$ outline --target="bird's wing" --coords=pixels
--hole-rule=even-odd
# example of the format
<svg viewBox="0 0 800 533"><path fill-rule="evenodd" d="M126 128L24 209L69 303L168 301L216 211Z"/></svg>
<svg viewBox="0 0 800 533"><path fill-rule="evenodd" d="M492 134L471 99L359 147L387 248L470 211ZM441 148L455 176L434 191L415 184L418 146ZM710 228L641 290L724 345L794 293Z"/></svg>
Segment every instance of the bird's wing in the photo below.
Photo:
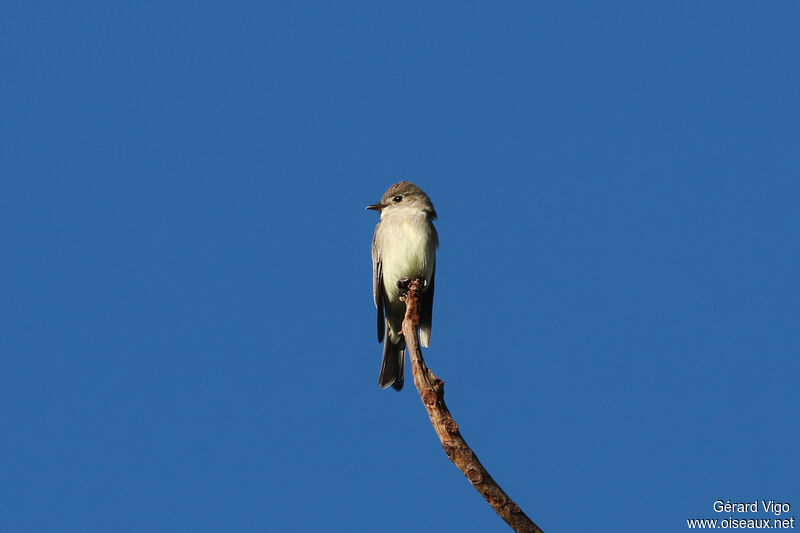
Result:
<svg viewBox="0 0 800 533"><path fill-rule="evenodd" d="M383 341L385 330L384 310L383 301L383 294L384 292L382 274L382 265L374 237L372 245L373 279L373 290L374 300L377 310L377 334L379 343ZM377 227L376 229L376 237L377 235Z"/></svg>
<svg viewBox="0 0 800 533"><path fill-rule="evenodd" d="M420 341L423 347L428 347L430 339L432 320L432 314L434 293L435 283L434 285L436 270L435 263L429 286L423 297L422 306L419 323L420 331Z"/></svg>

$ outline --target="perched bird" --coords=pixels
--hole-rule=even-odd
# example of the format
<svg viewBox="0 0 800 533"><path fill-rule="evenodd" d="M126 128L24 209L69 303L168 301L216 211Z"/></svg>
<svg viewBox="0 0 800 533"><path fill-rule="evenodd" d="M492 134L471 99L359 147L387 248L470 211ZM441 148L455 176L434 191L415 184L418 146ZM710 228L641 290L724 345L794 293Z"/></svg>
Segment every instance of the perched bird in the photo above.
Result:
<svg viewBox="0 0 800 533"><path fill-rule="evenodd" d="M366 207L380 212L380 220L376 227L372 244L373 282L374 301L377 308L377 330L379 343L384 341L383 356L378 382L381 389L391 385L397 392L403 388L405 343L402 333L402 324L405 313L405 303L399 299L404 293L402 282L421 278L425 280L419 321L421 345L425 347L429 345L432 317L436 255L438 244L438 234L432 222L437 216L430 198L416 185L407 181L401 181L389 187L379 203Z"/></svg>

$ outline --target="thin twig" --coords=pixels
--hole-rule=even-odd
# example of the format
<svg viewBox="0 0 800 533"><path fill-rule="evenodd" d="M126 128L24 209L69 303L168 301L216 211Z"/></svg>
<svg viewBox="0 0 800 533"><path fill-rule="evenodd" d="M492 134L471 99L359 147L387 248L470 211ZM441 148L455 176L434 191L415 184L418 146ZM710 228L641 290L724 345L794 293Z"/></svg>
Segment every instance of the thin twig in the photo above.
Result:
<svg viewBox="0 0 800 533"><path fill-rule="evenodd" d="M435 430L448 457L461 471L501 518L506 521L513 530L519 533L542 533L542 531L501 488L488 473L461 435L457 424L452 417L444 401L444 383L426 366L420 350L418 337L419 309L423 280L417 279L410 282L405 298L406 312L402 328L406 344L409 350L414 381Z"/></svg>

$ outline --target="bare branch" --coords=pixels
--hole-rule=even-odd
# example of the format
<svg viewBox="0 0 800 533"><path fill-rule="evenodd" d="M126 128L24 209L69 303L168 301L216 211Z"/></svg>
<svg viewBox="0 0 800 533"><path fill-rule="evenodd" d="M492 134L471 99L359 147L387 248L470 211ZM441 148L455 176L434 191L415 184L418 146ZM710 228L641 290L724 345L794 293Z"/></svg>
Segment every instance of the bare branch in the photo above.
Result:
<svg viewBox="0 0 800 533"><path fill-rule="evenodd" d="M457 424L452 417L444 401L444 382L435 376L431 370L426 367L419 345L418 333L421 290L424 283L423 279L416 279L409 283L405 298L406 312L402 328L404 337L409 350L414 381L435 430L448 457L461 471L501 518L506 521L513 530L519 533L542 533L542 531L501 488L488 473L461 435Z"/></svg>

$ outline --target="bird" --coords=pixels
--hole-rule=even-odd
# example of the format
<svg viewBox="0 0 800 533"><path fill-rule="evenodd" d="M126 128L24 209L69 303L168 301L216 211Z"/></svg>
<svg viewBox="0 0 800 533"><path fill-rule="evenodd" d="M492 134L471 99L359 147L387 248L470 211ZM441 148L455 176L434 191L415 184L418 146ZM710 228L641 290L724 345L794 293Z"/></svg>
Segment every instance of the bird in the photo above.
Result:
<svg viewBox="0 0 800 533"><path fill-rule="evenodd" d="M436 264L436 251L439 245L438 234L433 222L438 216L428 195L416 185L408 181L400 181L390 186L378 203L366 207L380 213L380 220L376 226L372 243L373 287L374 300L377 310L377 330L378 342L384 342L381 368L378 380L379 387L383 389L390 386L399 392L404 387L405 343L402 333L402 324L405 313L405 303L400 299L404 294L404 284L420 277L424 282L419 322L420 344L425 347L429 346L431 330Z"/></svg>

